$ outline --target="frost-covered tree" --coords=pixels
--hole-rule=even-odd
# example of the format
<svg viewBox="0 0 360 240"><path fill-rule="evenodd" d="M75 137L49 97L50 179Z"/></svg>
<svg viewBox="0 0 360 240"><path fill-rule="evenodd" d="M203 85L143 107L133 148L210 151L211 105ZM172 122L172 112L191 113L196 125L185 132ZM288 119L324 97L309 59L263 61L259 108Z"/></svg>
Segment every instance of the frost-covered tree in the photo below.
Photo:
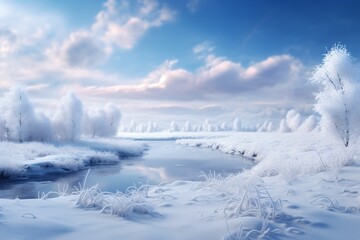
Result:
<svg viewBox="0 0 360 240"><path fill-rule="evenodd" d="M311 116L307 117L298 129L299 132L310 132L316 129L317 125L317 120L315 116L313 115L309 115Z"/></svg>
<svg viewBox="0 0 360 240"><path fill-rule="evenodd" d="M175 121L171 121L170 126L170 127L169 131L172 132L178 132L179 130L179 128L176 122Z"/></svg>
<svg viewBox="0 0 360 240"><path fill-rule="evenodd" d="M280 123L278 131L281 132L297 132L302 124L303 123L302 116L294 109L292 109L288 111L284 119L281 120Z"/></svg>
<svg viewBox="0 0 360 240"><path fill-rule="evenodd" d="M96 136L103 137L110 137L116 135L120 123L121 115L120 110L114 105L108 102L104 109L93 109L87 113L84 117L84 129L86 134L96 138Z"/></svg>
<svg viewBox="0 0 360 240"><path fill-rule="evenodd" d="M53 138L52 131L51 122L49 118L42 114L34 112L34 107L30 101L27 92L25 88L21 86L16 86L11 88L4 96L1 102L0 110L1 114L0 121L0 140L15 141L19 142L30 141L45 141Z"/></svg>
<svg viewBox="0 0 360 240"><path fill-rule="evenodd" d="M74 94L70 92L66 95L60 99L59 105L54 117L54 130L57 138L60 140L72 141L80 137L81 133L82 125L83 109L81 100Z"/></svg>
<svg viewBox="0 0 360 240"><path fill-rule="evenodd" d="M286 115L286 122L287 126L291 129L292 132L296 132L302 123L302 118L300 114L296 110L292 109L288 111Z"/></svg>
<svg viewBox="0 0 360 240"><path fill-rule="evenodd" d="M117 133L121 118L121 113L119 109L113 104L111 103L107 103L104 110L106 119L105 122L106 130L103 135L104 136L115 136Z"/></svg>
<svg viewBox="0 0 360 240"><path fill-rule="evenodd" d="M316 102L313 108L321 115L320 126L322 131L329 135L340 139L345 147L348 147L351 142L359 137L360 130L360 126L359 122L360 118L360 77L360 69L355 60L343 45L337 44L327 53L325 55L321 64L316 67L310 79L313 84L320 85L320 90L316 94Z"/></svg>
<svg viewBox="0 0 360 240"><path fill-rule="evenodd" d="M274 130L273 127L273 122L271 121L269 121L266 129L267 132L272 132Z"/></svg>
<svg viewBox="0 0 360 240"><path fill-rule="evenodd" d="M260 127L257 131L260 132L272 132L273 130L273 123L270 121L266 120Z"/></svg>
<svg viewBox="0 0 360 240"><path fill-rule="evenodd" d="M194 128L196 132L200 132L203 131L202 126L203 125L195 125Z"/></svg>
<svg viewBox="0 0 360 240"><path fill-rule="evenodd" d="M235 118L233 122L233 131L237 132L241 131L241 121L237 118Z"/></svg>
<svg viewBox="0 0 360 240"><path fill-rule="evenodd" d="M142 133L146 131L146 129L144 125L143 124L139 124L137 127L136 133L137 132Z"/></svg>
<svg viewBox="0 0 360 240"><path fill-rule="evenodd" d="M159 128L157 122L153 122L153 127L152 125L153 132L158 132L159 130Z"/></svg>
<svg viewBox="0 0 360 240"><path fill-rule="evenodd" d="M222 124L220 126L221 131L228 131L229 129L228 124L227 126L226 122L222 122Z"/></svg>
<svg viewBox="0 0 360 240"><path fill-rule="evenodd" d="M191 132L193 130L191 125L190 121L187 120L185 123L183 128L182 129L183 132Z"/></svg>
<svg viewBox="0 0 360 240"><path fill-rule="evenodd" d="M133 119L130 123L128 130L128 132L136 132L137 128L137 124Z"/></svg>
<svg viewBox="0 0 360 240"><path fill-rule="evenodd" d="M12 88L6 93L1 101L1 123L3 138L9 141L16 141L20 142L27 141L31 140L31 132L32 126L35 120L35 115L33 106L30 101L27 92L23 86L17 86Z"/></svg>
<svg viewBox="0 0 360 240"><path fill-rule="evenodd" d="M146 132L149 133L154 132L153 125L153 124L150 120L147 125Z"/></svg>
<svg viewBox="0 0 360 240"><path fill-rule="evenodd" d="M89 136L93 138L97 136L100 136L103 131L104 127L105 116L105 112L101 109L92 109L86 113L83 117L83 121L84 133Z"/></svg>
<svg viewBox="0 0 360 240"><path fill-rule="evenodd" d="M284 132L291 132L291 130L288 126L286 122L286 119L282 119L280 122L278 131L283 133Z"/></svg>
<svg viewBox="0 0 360 240"><path fill-rule="evenodd" d="M202 131L207 131L205 132L209 131L209 130L211 123L209 119L205 119L205 120L202 125Z"/></svg>

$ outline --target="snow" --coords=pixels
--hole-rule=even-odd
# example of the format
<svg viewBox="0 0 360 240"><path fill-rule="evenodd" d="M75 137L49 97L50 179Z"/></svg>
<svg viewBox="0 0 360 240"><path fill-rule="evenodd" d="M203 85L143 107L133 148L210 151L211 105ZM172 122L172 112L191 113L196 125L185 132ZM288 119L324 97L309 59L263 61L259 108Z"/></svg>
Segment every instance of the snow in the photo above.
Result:
<svg viewBox="0 0 360 240"><path fill-rule="evenodd" d="M242 132L238 133L234 133L226 137L202 139L178 139L177 143L191 146L204 147L216 149L225 153L237 154L254 159L257 163L255 167L251 170L253 174L261 177L265 176L282 175L289 183L301 176L317 173L326 170L336 172L343 166L353 163L353 161L359 163L358 155L356 148L344 148L336 141L332 142L324 136L318 132L308 133L299 132L289 133L261 133Z"/></svg>
<svg viewBox="0 0 360 240"><path fill-rule="evenodd" d="M91 165L96 165L113 164L119 162L124 157L136 156L142 154L146 148L143 144L130 141L115 139L88 139L71 142L50 142L46 143L36 142L17 143L13 142L0 142L0 176L5 178L30 177L36 175L42 175L52 173L62 173L72 171L77 171Z"/></svg>
<svg viewBox="0 0 360 240"><path fill-rule="evenodd" d="M197 182L187 181L177 181L156 186L142 186L131 188L125 193L111 193L103 192L96 186L87 186L85 181L72 195L64 196L61 192L44 195L42 199L24 200L17 199L9 200L2 199L0 203L0 230L4 239L109 239L114 238L123 239L254 239L262 237L266 239L360 239L360 231L358 224L360 217L360 169L356 150L339 149L340 144L330 141L318 133L260 133L228 132L221 135L210 135L206 138L202 138L202 133L190 133L181 135L184 139L174 133L159 134L144 134L144 138L138 134L135 138L162 139L178 139L177 143L199 147L205 147L219 150L225 153L240 154L253 159L257 163L255 167L240 173L226 177L222 177L213 173L204 176L204 181ZM88 147L95 143L89 142ZM56 198L47 198L51 195Z"/></svg>

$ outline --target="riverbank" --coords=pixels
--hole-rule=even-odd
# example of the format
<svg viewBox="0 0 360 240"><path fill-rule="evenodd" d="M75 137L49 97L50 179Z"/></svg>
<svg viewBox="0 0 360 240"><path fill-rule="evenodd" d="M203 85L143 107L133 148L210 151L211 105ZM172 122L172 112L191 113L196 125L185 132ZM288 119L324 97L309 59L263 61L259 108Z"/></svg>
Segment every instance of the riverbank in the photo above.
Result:
<svg viewBox="0 0 360 240"><path fill-rule="evenodd" d="M0 178L28 178L50 174L60 174L70 172L78 171L89 166L113 164L118 163L123 158L134 156L138 156L142 154L146 148L144 144L132 141L107 138L101 139L85 139L80 141L58 142L27 142L23 143L9 142L0 142Z"/></svg>

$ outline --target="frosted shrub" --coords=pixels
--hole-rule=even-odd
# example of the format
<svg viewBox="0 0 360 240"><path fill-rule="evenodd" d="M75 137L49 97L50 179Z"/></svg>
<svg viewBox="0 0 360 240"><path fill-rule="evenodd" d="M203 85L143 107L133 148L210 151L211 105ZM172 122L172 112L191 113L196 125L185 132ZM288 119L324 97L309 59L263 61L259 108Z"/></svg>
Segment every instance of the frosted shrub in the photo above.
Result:
<svg viewBox="0 0 360 240"><path fill-rule="evenodd" d="M282 207L282 203L280 199L274 201L265 186L261 183L249 183L242 195L235 195L229 200L223 211L224 211L225 217L230 218L239 218L243 220L237 232L229 233L223 237L224 240L243 239L277 239L281 232L280 229L275 228L270 222L284 222L286 216L283 212ZM248 224L257 222L260 224Z"/></svg>
<svg viewBox="0 0 360 240"><path fill-rule="evenodd" d="M325 56L322 63L314 71L310 80L314 84L321 86L321 90L316 94L316 102L314 108L321 116L320 124L321 130L330 136L341 140L345 147L348 147L351 142L359 137L360 127L359 121L360 119L360 110L359 106L360 102L359 66L344 46L338 44L333 47Z"/></svg>
<svg viewBox="0 0 360 240"><path fill-rule="evenodd" d="M61 98L60 103L54 118L54 125L57 138L61 140L68 140L72 141L78 138L81 134L81 125L83 112L82 109L82 103L80 99L76 97L73 93L68 93L67 95Z"/></svg>
<svg viewBox="0 0 360 240"><path fill-rule="evenodd" d="M129 188L126 193L118 192L116 193L104 192L99 189L98 185L95 185L89 188L85 188L86 180L88 175L86 175L83 185L80 185L76 192L74 193L77 197L76 205L82 208L89 209L96 209L101 210L102 213L114 215L121 217L127 218L136 215L143 215L158 216L159 214L155 212L155 208L147 201L147 195L150 187L147 185L143 185L138 188L134 186Z"/></svg>
<svg viewBox="0 0 360 240"><path fill-rule="evenodd" d="M107 104L105 109L95 109L90 111L86 114L84 118L85 132L88 135L92 137L100 136L101 137L110 137L116 135L118 130L119 124L120 124L121 114L118 108L112 104Z"/></svg>

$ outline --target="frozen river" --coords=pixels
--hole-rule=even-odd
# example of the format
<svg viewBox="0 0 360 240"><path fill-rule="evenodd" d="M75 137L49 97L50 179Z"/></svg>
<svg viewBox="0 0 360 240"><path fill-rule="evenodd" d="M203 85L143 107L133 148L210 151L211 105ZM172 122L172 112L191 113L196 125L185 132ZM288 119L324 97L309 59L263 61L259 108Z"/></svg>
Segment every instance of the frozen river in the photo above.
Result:
<svg viewBox="0 0 360 240"><path fill-rule="evenodd" d="M253 167L253 162L238 155L223 154L218 151L178 145L173 141L152 141L146 142L149 146L149 150L143 156L125 159L118 164L104 166L92 167L88 177L86 186L91 186L98 183L100 188L104 191L116 192L117 190L124 191L130 186L141 183L156 184L178 180L203 180L199 176L204 172L209 174L209 171L224 174L235 173ZM0 198L37 198L39 192L43 192L56 191L64 186L69 185L69 192L73 191L73 186L78 186L79 182L83 183L87 170L71 173L63 175L48 175L40 178L23 180L0 180Z"/></svg>

